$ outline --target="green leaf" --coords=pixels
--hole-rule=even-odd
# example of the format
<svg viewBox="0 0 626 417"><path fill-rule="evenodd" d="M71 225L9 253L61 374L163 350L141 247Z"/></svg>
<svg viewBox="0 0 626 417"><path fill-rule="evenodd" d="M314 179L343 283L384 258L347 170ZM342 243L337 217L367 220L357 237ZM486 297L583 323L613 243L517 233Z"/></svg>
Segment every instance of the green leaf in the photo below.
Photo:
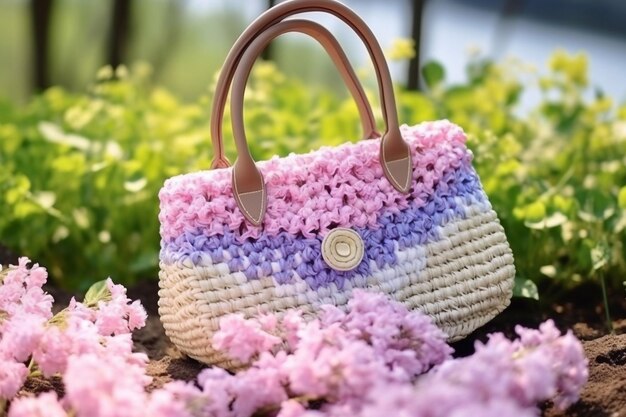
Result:
<svg viewBox="0 0 626 417"><path fill-rule="evenodd" d="M88 208L84 207L76 208L72 211L72 213L75 222L78 227L82 229L86 229L90 226L89 213Z"/></svg>
<svg viewBox="0 0 626 417"><path fill-rule="evenodd" d="M532 280L516 276L514 281L513 296L523 298L529 298L539 300L539 296L537 286Z"/></svg>
<svg viewBox="0 0 626 417"><path fill-rule="evenodd" d="M577 213L579 218L584 221L590 223L597 222L601 220L593 214L582 210L578 210L580 211Z"/></svg>
<svg viewBox="0 0 626 417"><path fill-rule="evenodd" d="M592 271L596 271L602 269L609 262L610 258L610 251L607 245L600 243L595 246L591 249L590 253L592 264Z"/></svg>
<svg viewBox="0 0 626 417"><path fill-rule="evenodd" d="M626 186L623 186L620 190L618 194L618 204L620 208L625 209L626 209Z"/></svg>
<svg viewBox="0 0 626 417"><path fill-rule="evenodd" d="M142 177L142 178L137 179L132 181L126 181L124 184L124 189L130 193L134 193L138 192L142 190L146 187L147 183L147 179Z"/></svg>
<svg viewBox="0 0 626 417"><path fill-rule="evenodd" d="M99 301L108 301L111 299L112 295L107 285L107 281L103 280L93 284L86 293L84 299L84 304L88 306L96 306Z"/></svg>
<svg viewBox="0 0 626 417"><path fill-rule="evenodd" d="M53 325L58 327L63 330L67 328L68 324L68 310L64 309L52 317L48 322L49 325Z"/></svg>
<svg viewBox="0 0 626 417"><path fill-rule="evenodd" d="M545 275L551 278L553 278L556 276L557 272L556 267L553 265L545 265L540 268L540 272Z"/></svg>
<svg viewBox="0 0 626 417"><path fill-rule="evenodd" d="M445 76L445 71L442 65L435 61L430 61L422 67L422 75L426 84L430 88L434 88L444 80Z"/></svg>
<svg viewBox="0 0 626 417"><path fill-rule="evenodd" d="M527 221L524 223L526 227L533 229L539 230L553 228L559 226L563 224L568 220L566 216L559 212L557 212L549 216L538 222L533 222Z"/></svg>
<svg viewBox="0 0 626 417"><path fill-rule="evenodd" d="M49 191L40 191L33 194L33 201L40 205L44 209L49 209L53 207L56 201L56 193Z"/></svg>
<svg viewBox="0 0 626 417"><path fill-rule="evenodd" d="M129 270L134 273L144 272L151 269L158 265L159 259L159 255L158 251L152 250L150 251L145 251L139 254L139 255L129 266Z"/></svg>
<svg viewBox="0 0 626 417"><path fill-rule="evenodd" d="M531 223L536 223L541 221L545 218L546 214L546 208L544 204L540 201L536 201L526 206L525 211L525 216L527 221Z"/></svg>
<svg viewBox="0 0 626 417"><path fill-rule="evenodd" d="M79 135L71 134L67 134L57 125L50 122L43 121L38 124L39 131L44 139L52 143L64 145L78 149L82 151L88 151L92 146L90 140Z"/></svg>

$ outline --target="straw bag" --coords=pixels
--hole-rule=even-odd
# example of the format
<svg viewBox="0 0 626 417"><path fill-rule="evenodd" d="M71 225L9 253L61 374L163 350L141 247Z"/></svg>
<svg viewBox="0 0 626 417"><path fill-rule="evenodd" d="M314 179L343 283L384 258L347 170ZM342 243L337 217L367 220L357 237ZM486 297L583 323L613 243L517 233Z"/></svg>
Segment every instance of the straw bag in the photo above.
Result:
<svg viewBox="0 0 626 417"><path fill-rule="evenodd" d="M381 49L367 25L350 9L333 0L295 0L282 3L257 18L238 39L226 59L219 78L212 109L211 126L215 159L212 170L178 176L167 180L159 195L161 232L159 311L166 333L178 349L198 360L230 368L239 366L212 349L211 337L223 316L232 313L256 314L300 309L311 318L322 304L346 305L353 289L362 288L382 293L430 316L454 340L460 339L495 316L509 304L515 271L511 251L501 226L471 165L472 154L465 146L465 136L461 128L445 120L410 126L398 124L392 81ZM243 96L252 64L269 41L280 34L292 31L304 32L319 41L333 58L357 103L367 140L256 163L249 152L243 124ZM283 20L290 15L310 11L327 12L345 21L361 37L375 65L386 129L378 135L368 100L338 43L326 29L308 20ZM232 168L223 154L221 125L227 93L232 80L231 116L238 157Z"/></svg>

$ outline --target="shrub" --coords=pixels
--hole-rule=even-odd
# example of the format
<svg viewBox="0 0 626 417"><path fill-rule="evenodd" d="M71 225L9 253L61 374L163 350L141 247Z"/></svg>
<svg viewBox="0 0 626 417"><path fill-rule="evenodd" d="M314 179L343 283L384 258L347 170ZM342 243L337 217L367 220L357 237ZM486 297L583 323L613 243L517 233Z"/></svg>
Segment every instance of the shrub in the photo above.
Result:
<svg viewBox="0 0 626 417"><path fill-rule="evenodd" d="M0 105L0 241L15 250L45 263L56 281L67 287L85 289L91 282L88 277L108 275L127 285L140 278L156 277L159 250L157 193L166 177L209 168L211 156L209 118L212 89L191 103L182 103L165 89L150 85L149 67L139 64L129 70L104 68L86 94L75 94L54 86L19 109L6 102ZM469 146L474 150L476 166L486 190L505 227L515 255L520 282L550 278L569 286L601 274L617 284L625 275L626 207L626 182L626 107L617 108L600 91L589 97L585 56L554 53L548 73L541 75L518 62L495 63L475 57L467 67L468 81L459 85L446 85L444 69L432 62L423 69L428 88L426 93L397 90L400 120L409 124L445 117L464 127L470 136ZM284 77L271 63L257 65L246 98L246 123L254 157L260 159L358 139L360 135L357 111L351 100L328 91L311 91L302 82ZM543 100L535 107L519 110L523 91L539 91ZM234 157L228 117L224 124L226 147L232 161ZM372 95L376 87L367 79Z"/></svg>

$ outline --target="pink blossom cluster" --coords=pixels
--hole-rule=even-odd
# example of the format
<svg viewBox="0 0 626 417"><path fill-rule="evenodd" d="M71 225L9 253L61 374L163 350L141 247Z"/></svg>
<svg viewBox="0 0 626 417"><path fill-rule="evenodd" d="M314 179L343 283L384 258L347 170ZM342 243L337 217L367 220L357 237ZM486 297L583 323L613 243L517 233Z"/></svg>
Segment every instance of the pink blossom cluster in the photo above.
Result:
<svg viewBox="0 0 626 417"><path fill-rule="evenodd" d="M516 416L524 417L538 415L537 404L551 399L557 407L564 409L576 401L588 377L587 359L580 343L570 332L562 335L551 320L542 323L538 331L517 326L516 331L519 337L511 342L501 334L493 334L485 344L477 342L473 356L446 361L432 371L420 377L414 387L400 386L380 386L372 390L360 416L365 417L382 416L384 410L394 409L400 415L439 417L483 416L487 417Z"/></svg>
<svg viewBox="0 0 626 417"><path fill-rule="evenodd" d="M110 279L95 285L87 294L83 303L72 299L68 308L53 316L52 312L53 298L44 292L43 287L47 280L47 271L36 264L29 268L30 261L26 258L20 258L18 264L1 272L0 287L0 404L16 396L30 374L41 374L47 377L67 372L73 358L91 355L105 362L115 358L122 361L130 368L148 362L145 354L133 353L132 331L145 325L146 313L139 302L131 302L126 296L126 288L114 284ZM51 401L47 395L42 401ZM85 382L82 376L79 381Z"/></svg>
<svg viewBox="0 0 626 417"><path fill-rule="evenodd" d="M268 415L284 417L383 417L389 414L422 417L508 416L527 417L538 415L537 404L548 399L563 408L575 402L587 378L587 363L581 344L571 333L561 334L550 320L536 330L517 328L518 338L512 341L499 334L492 335L486 343L476 343L476 353L466 358L451 359L452 350L445 342L445 335L424 314L413 312L379 294L356 291L345 312L333 306L324 306L316 320L306 320L297 312L246 319L241 315L225 316L213 340L214 347L242 364L242 370L234 374L220 368L209 368L202 371L195 382L175 381L148 393L147 357L132 351L131 331L144 325L145 313L140 304L130 302L123 287L115 285L109 280L92 288L82 304L72 300L69 307L54 317L51 313L52 299L41 288L46 279L46 270L36 265L27 269L28 259L23 259L0 278L0 417L6 400L11 400L8 417L136 417L148 415L155 417L246 417ZM64 396L60 399L55 392L35 396L16 395L27 377L34 372L41 372L45 376L60 373L64 384Z"/></svg>
<svg viewBox="0 0 626 417"><path fill-rule="evenodd" d="M17 267L2 272L2 281L0 287L0 401L11 398L16 395L23 384L29 372L24 362L40 347L40 342L45 332L45 324L52 316L53 298L44 292L41 287L47 281L47 271L35 264L31 270L27 269L28 259L21 258Z"/></svg>
<svg viewBox="0 0 626 417"><path fill-rule="evenodd" d="M247 370L239 373L237 377L245 379L260 373L259 367L272 379L265 382L265 389L271 389L273 399L292 397L281 403L279 417L384 417L393 409L394 414L416 417L509 416L538 416L537 404L550 399L563 410L576 401L588 377L587 361L581 344L571 333L561 334L552 321L544 322L538 330L516 327L518 338L512 341L499 334L492 334L486 343L477 342L474 354L466 358L450 359L451 349L443 343L442 333L424 315L407 311L404 307L381 296L363 292L355 292L347 314L332 306L325 306L320 319L305 324L297 314L288 313L283 320L284 330L270 319L246 320L238 316L229 319L214 339L214 347L227 351L236 359L246 361L255 354L259 356ZM289 348L274 355L267 353L275 346L282 346L272 333L281 334ZM245 400L263 408L265 397L255 399L255 390L246 394ZM307 407L320 401L322 405L313 411ZM242 356L242 344L252 348ZM223 412L213 415L224 416L242 415ZM264 330L269 332L263 342L260 336Z"/></svg>
<svg viewBox="0 0 626 417"><path fill-rule="evenodd" d="M294 398L305 398L309 401L323 401L328 404L338 404L347 409L356 409L366 393L379 384L409 384L418 375L450 358L452 350L445 342L446 336L426 315L409 312L402 304L389 301L384 295L355 290L346 313L333 306L324 306L318 320L306 321L296 312L287 312L282 319L272 316L246 320L240 315L225 318L214 338L214 348L228 353L234 359L247 363L250 367L234 376L220 376L220 386L228 392L232 409L225 409L214 415L222 417L250 415L255 410L278 405ZM205 390L208 383L213 383L209 373L201 376Z"/></svg>

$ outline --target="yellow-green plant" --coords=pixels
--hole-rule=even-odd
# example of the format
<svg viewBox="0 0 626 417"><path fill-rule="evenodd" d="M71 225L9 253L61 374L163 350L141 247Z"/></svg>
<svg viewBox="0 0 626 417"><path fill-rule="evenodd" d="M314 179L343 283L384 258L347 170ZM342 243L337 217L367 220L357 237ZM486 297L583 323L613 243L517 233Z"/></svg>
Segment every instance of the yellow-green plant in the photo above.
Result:
<svg viewBox="0 0 626 417"><path fill-rule="evenodd" d="M168 176L209 168L211 156L209 130L210 88L193 103L183 103L166 90L151 85L148 66L139 64L130 69L101 69L96 82L83 94L74 94L55 86L21 107L0 103L0 242L49 266L50 274L65 287L88 288L88 277L110 275L127 285L137 279L156 277L159 247L157 191ZM532 281L553 280L563 288L603 276L612 285L621 282L626 274L626 187L626 107L617 108L602 93L588 97L586 57L556 52L546 72L532 71L519 62L492 63L475 57L468 66L468 81L457 86L445 83L445 70L437 63L426 64L423 72L428 89L424 92L410 92L398 87L398 103L401 120L409 124L446 117L467 129L477 168L486 190L505 227L514 252L519 278L518 292L533 296ZM258 159L321 147L360 138L358 112L349 98L327 90L312 90L301 82L284 76L270 63L256 66L246 97L246 125L253 155ZM525 90L539 89L543 100L535 107L519 110L519 102ZM234 159L228 114L224 124L227 153Z"/></svg>

